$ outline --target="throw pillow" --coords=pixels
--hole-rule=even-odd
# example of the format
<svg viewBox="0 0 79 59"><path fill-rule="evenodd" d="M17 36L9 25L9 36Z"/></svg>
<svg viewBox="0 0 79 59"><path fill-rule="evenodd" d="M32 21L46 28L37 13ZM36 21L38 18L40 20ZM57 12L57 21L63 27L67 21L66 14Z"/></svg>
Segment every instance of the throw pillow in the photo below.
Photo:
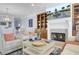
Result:
<svg viewBox="0 0 79 59"><path fill-rule="evenodd" d="M10 41L14 40L14 34L12 33L5 33L4 36L5 41Z"/></svg>

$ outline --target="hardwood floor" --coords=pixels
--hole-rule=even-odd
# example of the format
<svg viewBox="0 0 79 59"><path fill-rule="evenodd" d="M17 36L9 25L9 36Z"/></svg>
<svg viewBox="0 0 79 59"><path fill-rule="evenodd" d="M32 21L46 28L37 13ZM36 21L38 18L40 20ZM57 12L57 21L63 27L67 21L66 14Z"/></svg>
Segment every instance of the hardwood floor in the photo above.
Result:
<svg viewBox="0 0 79 59"><path fill-rule="evenodd" d="M68 41L64 43L68 44L72 44L79 45L79 41Z"/></svg>
<svg viewBox="0 0 79 59"><path fill-rule="evenodd" d="M72 44L79 45L79 41L73 40L75 41L66 41L65 44Z"/></svg>

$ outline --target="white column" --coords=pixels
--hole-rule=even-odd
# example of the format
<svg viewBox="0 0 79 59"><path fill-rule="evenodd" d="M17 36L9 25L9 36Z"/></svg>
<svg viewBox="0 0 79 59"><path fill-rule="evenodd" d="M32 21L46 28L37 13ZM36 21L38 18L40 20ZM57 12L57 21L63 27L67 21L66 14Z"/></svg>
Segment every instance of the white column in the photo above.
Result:
<svg viewBox="0 0 79 59"><path fill-rule="evenodd" d="M47 27L48 32L47 30L48 34L47 37L48 35L48 40L51 40L51 33L50 26L50 22L47 23L48 29Z"/></svg>

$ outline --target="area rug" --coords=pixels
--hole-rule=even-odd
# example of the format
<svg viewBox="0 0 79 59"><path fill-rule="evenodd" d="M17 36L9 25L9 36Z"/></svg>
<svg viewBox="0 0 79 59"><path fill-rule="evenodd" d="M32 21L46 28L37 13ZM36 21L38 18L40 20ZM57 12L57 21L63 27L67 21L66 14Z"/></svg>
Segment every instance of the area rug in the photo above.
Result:
<svg viewBox="0 0 79 59"><path fill-rule="evenodd" d="M18 49L20 50L17 50L7 54L5 55L23 55L22 49Z"/></svg>

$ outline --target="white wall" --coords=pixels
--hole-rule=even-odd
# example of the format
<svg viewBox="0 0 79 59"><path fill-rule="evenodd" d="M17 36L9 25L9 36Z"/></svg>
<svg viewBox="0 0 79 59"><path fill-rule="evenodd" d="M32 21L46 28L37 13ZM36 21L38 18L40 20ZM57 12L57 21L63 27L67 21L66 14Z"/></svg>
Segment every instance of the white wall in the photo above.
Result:
<svg viewBox="0 0 79 59"><path fill-rule="evenodd" d="M36 29L37 27L37 16L33 14L34 15L30 15L24 18L24 20L22 20L22 26L28 31L32 31ZM29 19L33 19L33 27L29 27Z"/></svg>

